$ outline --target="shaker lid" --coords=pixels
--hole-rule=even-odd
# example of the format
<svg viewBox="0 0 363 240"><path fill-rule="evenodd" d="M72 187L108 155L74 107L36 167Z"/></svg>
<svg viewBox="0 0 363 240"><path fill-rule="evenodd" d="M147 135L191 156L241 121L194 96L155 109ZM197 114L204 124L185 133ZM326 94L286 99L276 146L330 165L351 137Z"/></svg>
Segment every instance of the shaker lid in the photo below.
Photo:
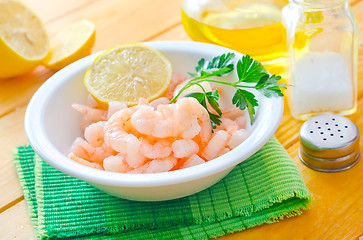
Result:
<svg viewBox="0 0 363 240"><path fill-rule="evenodd" d="M358 161L360 156L359 145L359 130L355 123L344 117L332 114L323 114L311 118L303 124L300 130L300 147L299 156L302 162L306 164L307 166L320 171L332 172L344 170L350 168Z"/></svg>

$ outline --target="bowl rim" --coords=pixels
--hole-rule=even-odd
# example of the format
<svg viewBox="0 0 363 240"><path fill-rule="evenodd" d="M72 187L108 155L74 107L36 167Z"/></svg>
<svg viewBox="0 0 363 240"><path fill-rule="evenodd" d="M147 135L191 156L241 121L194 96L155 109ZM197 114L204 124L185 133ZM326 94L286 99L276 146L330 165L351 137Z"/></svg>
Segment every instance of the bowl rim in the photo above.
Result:
<svg viewBox="0 0 363 240"><path fill-rule="evenodd" d="M283 97L277 97L267 98L261 95L260 97L264 99L257 112L258 113L265 113L263 118L257 116L254 124L257 126L250 136L241 144L229 152L215 159L202 164L188 168L175 171L149 174L130 174L110 172L91 168L80 164L70 159L53 146L48 139L45 130L41 124L44 110L48 100L60 85L77 73L84 71L84 67L88 68L101 51L88 56L77 61L60 70L49 78L37 91L33 96L28 105L25 115L24 125L26 135L31 146L38 155L46 162L55 168L67 174L82 180L92 183L112 186L135 187L145 187L171 185L203 178L232 168L246 159L259 150L274 134L280 124L282 118L284 106ZM153 41L140 43L156 48L162 52L177 48L186 49L190 51L214 51L218 54L224 52L234 52L238 58L244 55L227 48L213 44L188 41Z"/></svg>

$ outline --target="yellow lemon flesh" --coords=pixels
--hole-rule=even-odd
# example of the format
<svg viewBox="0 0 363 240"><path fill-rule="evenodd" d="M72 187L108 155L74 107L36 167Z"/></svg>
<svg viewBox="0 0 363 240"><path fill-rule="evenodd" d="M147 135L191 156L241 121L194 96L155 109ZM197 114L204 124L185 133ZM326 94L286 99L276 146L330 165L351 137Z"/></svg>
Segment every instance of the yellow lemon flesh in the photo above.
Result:
<svg viewBox="0 0 363 240"><path fill-rule="evenodd" d="M44 61L44 65L49 68L54 70L58 70L68 65L73 62L90 54L95 41L95 25L91 22L87 20L80 20L64 28L51 39L51 45L49 54Z"/></svg>
<svg viewBox="0 0 363 240"><path fill-rule="evenodd" d="M1 0L0 3L0 78L5 78L17 76L25 73L31 70L41 63L41 62L48 53L48 37L41 21L36 14L20 1L8 0Z"/></svg>
<svg viewBox="0 0 363 240"><path fill-rule="evenodd" d="M170 83L172 72L171 64L165 56L155 49L141 44L129 44L116 47L109 50L98 56L86 73L84 83L89 92L100 102L106 104L111 101L119 101L127 104L128 106L137 104L140 97L152 100L161 96L166 90Z"/></svg>

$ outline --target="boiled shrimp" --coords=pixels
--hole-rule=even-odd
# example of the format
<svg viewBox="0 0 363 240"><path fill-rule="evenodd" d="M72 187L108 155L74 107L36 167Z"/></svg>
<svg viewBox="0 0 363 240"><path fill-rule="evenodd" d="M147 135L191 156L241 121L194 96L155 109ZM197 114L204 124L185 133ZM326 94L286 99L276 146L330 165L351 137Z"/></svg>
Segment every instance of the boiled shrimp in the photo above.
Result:
<svg viewBox="0 0 363 240"><path fill-rule="evenodd" d="M236 131L235 131L230 138L227 143L227 146L232 149L233 149L239 145L247 139L249 135L248 131L244 129L240 129Z"/></svg>
<svg viewBox="0 0 363 240"><path fill-rule="evenodd" d="M73 107L85 115L83 119L88 121L88 125L85 129L84 138L77 138L72 146L69 156L73 160L90 167L121 173L153 173L171 171L201 164L220 156L241 144L248 136L248 131L239 128L245 123L244 115L236 115L234 119L223 117L221 125L212 133L209 115L205 108L194 98L181 98L172 104L168 104L169 99L165 97L154 100L150 103L145 99L141 98L136 106L128 107L120 102L110 102L107 110L98 109L98 103L91 99L87 100L92 107L77 104ZM209 86L205 86L207 91Z"/></svg>
<svg viewBox="0 0 363 240"><path fill-rule="evenodd" d="M119 152L124 153L126 149L126 145L125 138L128 134L124 129L124 125L126 121L128 121L138 108L138 107L134 106L136 107L132 107L124 109L123 109L113 114L110 119L106 122L104 129L104 137L105 141L110 147Z"/></svg>
<svg viewBox="0 0 363 240"><path fill-rule="evenodd" d="M239 128L239 127L238 123L228 118L223 117L219 120L221 120L221 123L218 127L217 125L216 131L220 130L224 130L231 134L238 130Z"/></svg>
<svg viewBox="0 0 363 240"><path fill-rule="evenodd" d="M171 153L172 152L171 148L171 144L170 142L166 140L162 140L157 142L153 144L150 144L147 140L143 139L142 141L142 145L140 151L144 156L151 159L162 158L168 157Z"/></svg>
<svg viewBox="0 0 363 240"><path fill-rule="evenodd" d="M72 152L79 157L87 160L91 162L95 162L100 163L106 158L117 153L114 150L104 143L99 147L96 147L92 145L82 138L78 137L74 142L71 147L71 152Z"/></svg>
<svg viewBox="0 0 363 240"><path fill-rule="evenodd" d="M94 123L86 127L84 134L85 138L92 146L97 147L101 147L104 142L104 131L105 121L100 121L95 123Z"/></svg>
<svg viewBox="0 0 363 240"><path fill-rule="evenodd" d="M162 159L156 159L149 162L142 166L137 169L132 170L128 173L153 173L166 172L172 169L177 163L177 159L174 157L170 156Z"/></svg>
<svg viewBox="0 0 363 240"><path fill-rule="evenodd" d="M186 139L193 139L198 133L201 137L202 144L210 140L211 134L211 128L210 119L208 113L204 107L194 98L180 98L175 104L175 120L178 127L181 138Z"/></svg>
<svg viewBox="0 0 363 240"><path fill-rule="evenodd" d="M187 168L198 165L206 162L205 161L205 160L200 157L196 154L194 154L186 160L181 166L180 169Z"/></svg>
<svg viewBox="0 0 363 240"><path fill-rule="evenodd" d="M175 128L173 122L173 110L171 106L165 105L158 105L156 112L153 107L144 105L139 107L137 111L133 114L131 118L131 122L133 126L139 133L159 138L175 137Z"/></svg>
<svg viewBox="0 0 363 240"><path fill-rule="evenodd" d="M98 109L90 107L85 105L77 104L72 104L72 106L74 109L88 117L91 120L93 120L93 122L103 121L107 120L107 113L106 111L102 109Z"/></svg>
<svg viewBox="0 0 363 240"><path fill-rule="evenodd" d="M97 101L93 96L89 94L88 97L87 95L86 105L92 108L98 108L99 106L99 105Z"/></svg>
<svg viewBox="0 0 363 240"><path fill-rule="evenodd" d="M146 135L152 135L155 124L157 120L157 115L155 112L153 107L148 106L144 105L145 106L140 106L132 115L130 118L132 124L135 129L139 132Z"/></svg>
<svg viewBox="0 0 363 240"><path fill-rule="evenodd" d="M199 151L199 147L197 143L190 139L183 139L179 140L175 140L172 144L171 147L175 157L178 158L186 158L190 157L194 154L198 153Z"/></svg>
<svg viewBox="0 0 363 240"><path fill-rule="evenodd" d="M68 155L68 159L69 158L83 165L93 168L101 170L105 170L104 169L100 164L93 162L87 161L87 160L82 158L78 156L72 152L71 151Z"/></svg>
<svg viewBox="0 0 363 240"><path fill-rule="evenodd" d="M141 142L137 137L132 134L129 134L125 136L124 140L126 144L125 145L126 149L125 156L126 156L125 160L129 166L133 168L137 168L143 165L146 159L146 157L142 154L140 150L141 146Z"/></svg>
<svg viewBox="0 0 363 240"><path fill-rule="evenodd" d="M199 92L208 92L212 91L212 89L210 83L206 82L201 82L200 85L193 85L185 90L179 95L178 99L180 99L186 95L192 93ZM187 84L188 80L182 82L178 85L175 88L174 92L174 96L176 96L185 85ZM201 88L202 86L203 88L203 89ZM204 91L203 90L204 88Z"/></svg>
<svg viewBox="0 0 363 240"><path fill-rule="evenodd" d="M162 97L158 98L152 101L152 103L151 101L149 105L155 109L158 109L156 108L160 105L164 105L168 104L170 100L166 97Z"/></svg>
<svg viewBox="0 0 363 240"><path fill-rule="evenodd" d="M132 169L126 162L126 160L125 155L119 153L119 154L105 158L103 162L103 168L107 171L123 173L125 173L132 170Z"/></svg>
<svg viewBox="0 0 363 240"><path fill-rule="evenodd" d="M204 149L202 153L202 156L206 158L207 160L211 160L221 155L222 155L222 153L225 149L225 147L229 138L229 134L225 131L223 130L219 130L221 131L216 131L212 138L210 140L207 145Z"/></svg>

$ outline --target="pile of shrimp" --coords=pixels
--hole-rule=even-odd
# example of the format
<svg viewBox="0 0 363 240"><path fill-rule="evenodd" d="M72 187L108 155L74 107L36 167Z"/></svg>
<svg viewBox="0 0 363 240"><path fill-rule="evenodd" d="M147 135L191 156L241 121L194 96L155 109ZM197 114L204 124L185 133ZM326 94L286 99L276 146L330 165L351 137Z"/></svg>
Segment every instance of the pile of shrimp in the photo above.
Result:
<svg viewBox="0 0 363 240"><path fill-rule="evenodd" d="M129 107L120 102L110 102L107 109L102 109L94 98L89 95L87 105L73 104L72 107L84 115L81 124L84 131L84 137L75 139L68 157L77 162L90 167L107 171L123 173L154 173L171 171L191 167L214 159L224 154L242 143L249 136L248 132L244 129L245 119L242 111L236 109L224 111L221 124L212 130L210 119L207 111L195 98L181 97L173 104L168 104L176 89L183 85L186 80L179 75L174 74L171 83L164 96L149 103L146 99L140 99L138 105ZM189 91L196 91L195 88Z"/></svg>

